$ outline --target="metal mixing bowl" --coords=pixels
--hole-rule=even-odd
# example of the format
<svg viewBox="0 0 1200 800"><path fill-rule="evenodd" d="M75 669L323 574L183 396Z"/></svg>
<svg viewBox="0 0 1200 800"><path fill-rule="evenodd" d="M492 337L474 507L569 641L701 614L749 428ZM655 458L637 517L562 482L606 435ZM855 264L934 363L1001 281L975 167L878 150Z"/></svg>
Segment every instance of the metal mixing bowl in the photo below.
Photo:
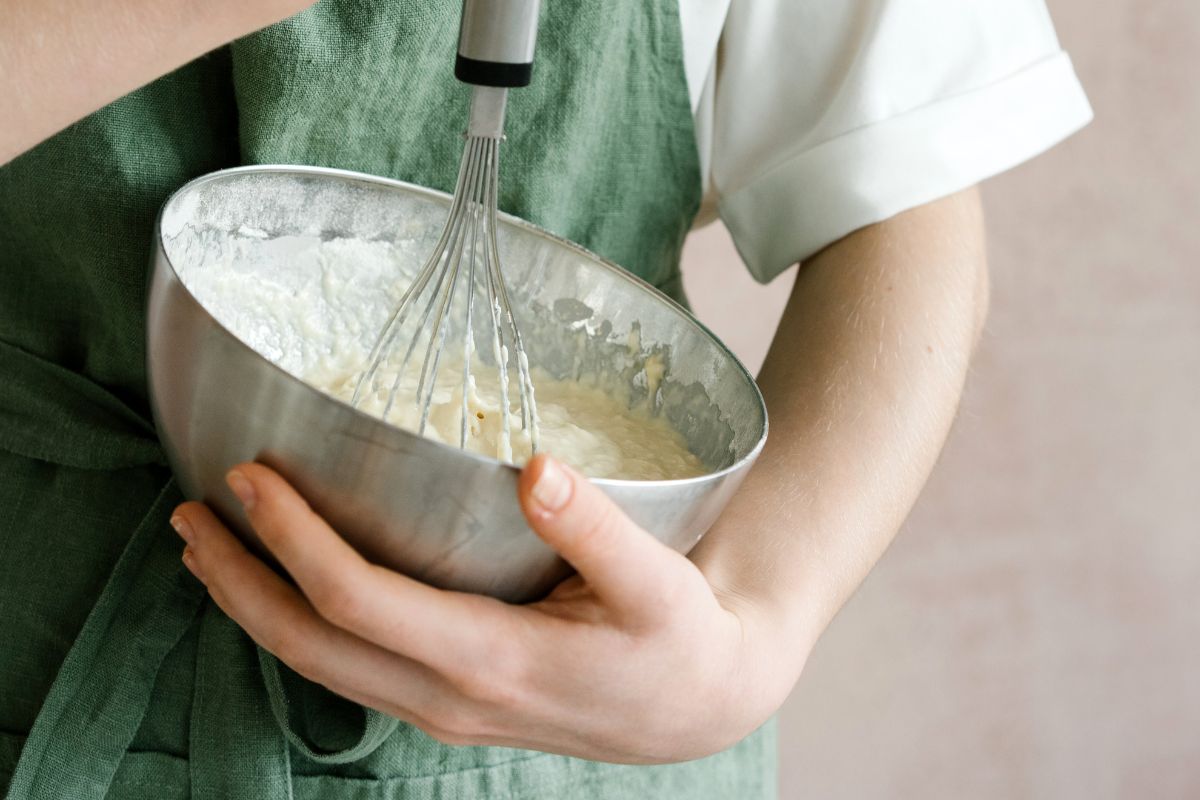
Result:
<svg viewBox="0 0 1200 800"><path fill-rule="evenodd" d="M484 593L517 603L542 596L571 571L527 526L516 501L517 468L419 437L360 412L293 377L220 324L192 295L184 282L194 269L231 269L235 265L198 255L198 237L253 228L267 241L282 236L389 240L403 232L421 253L431 250L450 201L447 195L401 182L333 169L271 166L225 170L190 181L167 201L159 216L148 305L148 370L153 416L170 462L186 496L207 502L261 553L261 547L222 477L233 464L252 459L269 464L290 480L340 533L369 559L441 587ZM702 477L665 481L595 480L633 520L675 549L686 553L713 523L759 454L767 434L766 408L753 379L731 353L683 309L645 283L579 247L513 217L503 216L499 240L506 275L531 362L559 377L601 373L627 387L629 402L653 402L711 471ZM666 363L665 377L652 398L643 365L651 353ZM288 269L287 258L273 268Z"/></svg>

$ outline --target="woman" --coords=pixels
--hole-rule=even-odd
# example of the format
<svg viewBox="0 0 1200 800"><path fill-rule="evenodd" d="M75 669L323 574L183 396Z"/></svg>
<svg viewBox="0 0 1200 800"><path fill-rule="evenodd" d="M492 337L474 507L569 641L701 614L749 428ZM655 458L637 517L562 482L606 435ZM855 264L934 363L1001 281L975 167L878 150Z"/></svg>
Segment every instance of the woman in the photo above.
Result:
<svg viewBox="0 0 1200 800"><path fill-rule="evenodd" d="M678 252L694 221L721 214L756 278L804 263L759 383L772 413L772 440L726 513L687 559L661 547L572 471L543 456L524 469L519 499L533 529L579 570L545 602L523 607L438 591L361 561L276 473L256 464L238 465L228 477L260 535L297 581L287 585L245 551L205 506L180 501L148 420L143 359L145 254L157 208L171 191L197 174L242 163L313 163L355 169L447 189L453 184L466 90L450 78L458 10L454 1L331 0L307 9L297 0L124 0L107 4L7 0L0 32L0 92L10 109L0 133L0 656L0 782L11 798L766 797L774 794L772 715L792 688L817 637L889 543L931 469L953 416L988 298L977 182L1039 152L1086 123L1091 114L1039 0L995 3L763 0L546 0L533 85L512 96L500 206L591 248L682 299Z"/></svg>

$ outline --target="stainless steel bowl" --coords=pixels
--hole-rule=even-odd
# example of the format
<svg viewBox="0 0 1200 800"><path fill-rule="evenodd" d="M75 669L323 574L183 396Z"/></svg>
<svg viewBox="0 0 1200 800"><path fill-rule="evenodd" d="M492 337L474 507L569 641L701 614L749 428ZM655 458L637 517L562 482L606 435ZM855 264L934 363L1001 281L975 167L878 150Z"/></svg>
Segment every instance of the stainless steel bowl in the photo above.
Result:
<svg viewBox="0 0 1200 800"><path fill-rule="evenodd" d="M293 377L224 327L193 297L180 275L196 269L229 269L229 263L202 263L195 244L198 237L253 228L269 237L296 236L390 240L401 232L416 239L416 252L430 250L450 199L444 194L397 181L332 169L271 166L225 170L190 181L167 201L159 216L148 305L148 372L155 423L184 494L208 503L253 546L262 549L222 477L233 464L254 459L278 469L345 538L370 559L441 587L488 594L517 603L540 597L569 573L569 568L528 529L516 500L517 468L421 438L360 412ZM613 264L521 220L504 215L500 238L506 273L531 361L559 377L598 372L627 385L630 402L653 402L712 471L693 479L648 482L595 480L631 518L673 548L686 553L714 521L761 451L767 432L766 406L751 376L722 343L678 305ZM648 353L666 361L665 377L652 398L642 365Z"/></svg>

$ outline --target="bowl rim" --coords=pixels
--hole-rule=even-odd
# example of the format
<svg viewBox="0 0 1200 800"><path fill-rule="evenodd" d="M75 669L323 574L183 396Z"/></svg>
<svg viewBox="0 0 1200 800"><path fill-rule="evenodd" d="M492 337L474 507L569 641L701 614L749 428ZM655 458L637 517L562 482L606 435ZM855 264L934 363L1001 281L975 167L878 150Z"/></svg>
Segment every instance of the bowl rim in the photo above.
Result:
<svg viewBox="0 0 1200 800"><path fill-rule="evenodd" d="M301 174L376 185L420 195L447 206L453 199L448 193L400 180L339 168L306 165L264 164L232 167L210 172L189 180L170 194L161 205L155 218L155 244L164 262L193 305L211 322L237 344L289 381L322 399L336 404L374 427L380 426L387 430L491 467L501 467L518 474L522 467L485 455L433 440L383 420L321 390L289 372L256 350L218 320L192 292L176 268L167 249L163 222L168 209L181 197L199 186L232 176L260 173ZM761 433L754 445L743 456L724 468L688 478L649 480L585 477L599 487L650 489L659 487L666 488L711 482L737 472L758 457L768 437L769 419L765 402L755 379L725 343L683 306L653 285L614 263L578 244L550 232L533 223L503 211L498 211L498 217L507 224L515 226L597 263L618 277L649 291L723 351L741 373L751 388L763 421ZM147 344L152 331L146 326Z"/></svg>

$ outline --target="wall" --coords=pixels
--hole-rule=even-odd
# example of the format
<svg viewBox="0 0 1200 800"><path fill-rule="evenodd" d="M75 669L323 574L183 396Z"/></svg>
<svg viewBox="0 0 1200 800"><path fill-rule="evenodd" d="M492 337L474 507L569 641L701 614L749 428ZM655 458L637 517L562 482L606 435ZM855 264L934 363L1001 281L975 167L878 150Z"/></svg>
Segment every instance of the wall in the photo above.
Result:
<svg viewBox="0 0 1200 800"><path fill-rule="evenodd" d="M826 635L781 716L782 798L1200 798L1200 464L1200 6L1164 0L1051 0L1051 10L1098 114L1093 126L1055 151L985 185L994 289L992 313L951 441L922 499L896 543ZM754 366L760 362L773 322L761 309L781 309L789 278L758 288L743 276L724 231L707 228L689 248L687 277L696 310Z"/></svg>

